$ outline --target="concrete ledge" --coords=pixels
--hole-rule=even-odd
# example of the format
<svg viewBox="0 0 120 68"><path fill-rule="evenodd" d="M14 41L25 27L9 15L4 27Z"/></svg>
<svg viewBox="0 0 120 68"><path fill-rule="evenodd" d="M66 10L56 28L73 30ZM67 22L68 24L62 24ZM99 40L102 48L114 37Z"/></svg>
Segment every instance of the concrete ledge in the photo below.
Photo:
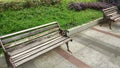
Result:
<svg viewBox="0 0 120 68"><path fill-rule="evenodd" d="M85 30L98 24L99 22L102 18L103 17L99 18L93 21L88 22L90 23L85 24L75 27L72 28L67 30L69 31L68 36L72 35L78 32L84 31Z"/></svg>

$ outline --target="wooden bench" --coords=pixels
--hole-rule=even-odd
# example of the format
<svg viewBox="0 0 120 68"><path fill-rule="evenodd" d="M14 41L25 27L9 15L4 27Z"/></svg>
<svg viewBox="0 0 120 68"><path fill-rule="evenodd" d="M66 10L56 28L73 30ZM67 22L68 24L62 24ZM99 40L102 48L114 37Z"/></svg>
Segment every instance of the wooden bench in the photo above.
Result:
<svg viewBox="0 0 120 68"><path fill-rule="evenodd" d="M21 65L30 60L34 59L34 58L39 56L59 46L66 43L67 47L67 50L70 51L69 49L68 42L73 40L71 38L67 36L67 32L66 30L62 30L59 25L58 23L54 22L52 23L51 23L35 27L24 30L10 34L6 35L0 37L0 44L4 52L6 59L7 65L8 63L8 68L15 68Z"/></svg>
<svg viewBox="0 0 120 68"><path fill-rule="evenodd" d="M120 21L120 15L118 11L119 11L117 7L115 6L113 6L102 10L103 14L103 22L99 24L102 24L100 25L107 24L108 24L110 29L111 29L112 22L113 23L119 21Z"/></svg>

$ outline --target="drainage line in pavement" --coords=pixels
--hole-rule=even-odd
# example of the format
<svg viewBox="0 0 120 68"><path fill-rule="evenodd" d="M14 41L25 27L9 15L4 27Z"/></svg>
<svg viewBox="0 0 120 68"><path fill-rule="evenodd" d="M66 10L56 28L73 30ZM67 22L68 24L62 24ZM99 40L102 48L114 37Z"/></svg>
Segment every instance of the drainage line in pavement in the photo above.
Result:
<svg viewBox="0 0 120 68"><path fill-rule="evenodd" d="M89 66L78 59L72 55L71 55L59 47L55 49L56 52L67 60L78 67L79 68L90 68L90 66Z"/></svg>
<svg viewBox="0 0 120 68"><path fill-rule="evenodd" d="M95 28L90 28L93 30L104 33L105 34L107 34L115 37L120 38L120 35L118 35L105 31Z"/></svg>

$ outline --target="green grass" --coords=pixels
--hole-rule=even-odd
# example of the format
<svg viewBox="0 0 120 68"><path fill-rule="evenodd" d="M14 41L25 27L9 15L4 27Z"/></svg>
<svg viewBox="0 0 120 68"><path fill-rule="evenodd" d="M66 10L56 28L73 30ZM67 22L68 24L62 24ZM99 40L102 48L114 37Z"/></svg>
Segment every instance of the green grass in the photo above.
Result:
<svg viewBox="0 0 120 68"><path fill-rule="evenodd" d="M102 16L102 13L100 11L94 10L89 9L78 12L71 10L68 9L67 6L70 1L71 0L63 0L61 4L60 5L45 7L47 6L42 6L37 8L33 8L25 9L17 11L10 10L3 12L0 13L0 35L3 35L14 32L28 28L40 25L51 22L56 21L58 21L63 28L66 29L70 28L74 26L80 25L84 23L86 23L90 21L98 18ZM91 0L78 0L83 2L85 1L86 2L93 1ZM95 1L97 0L92 0Z"/></svg>

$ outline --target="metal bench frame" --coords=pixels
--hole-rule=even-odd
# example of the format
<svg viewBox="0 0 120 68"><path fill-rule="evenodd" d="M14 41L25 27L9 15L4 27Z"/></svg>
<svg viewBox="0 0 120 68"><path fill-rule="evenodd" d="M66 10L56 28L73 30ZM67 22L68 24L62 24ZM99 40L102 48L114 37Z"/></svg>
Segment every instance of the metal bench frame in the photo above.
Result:
<svg viewBox="0 0 120 68"><path fill-rule="evenodd" d="M27 62L30 60L34 59L34 58L38 57L37 55L36 57L33 58L28 60L28 61L26 61L18 65L15 65L15 63L13 63L13 59L11 59L11 57L15 57L16 55L12 56L12 54L10 53L11 50L15 51L14 50L17 50L17 48L16 47L18 47L20 49L21 47L18 46L21 46L23 43L22 43L18 41L18 37L20 41L21 39L24 39L24 37L26 38L29 38L32 35L34 36L33 34L36 34L37 33L37 31L35 31L35 30L38 30L38 28L41 29L43 28L44 29L44 27L49 27L49 28L45 29L46 31L51 31L52 29L54 29L54 28L51 27L55 25L55 30L57 28L57 30L55 31L60 32L58 34L60 34L60 37L62 37L65 38L65 40L61 40L59 43L56 44L56 45L54 45L55 47L49 50L49 51L61 45L61 44L64 44L64 43L67 45L67 49L70 53L69 46L68 46L68 42L73 40L70 37L67 36L67 33L68 31L67 30L63 30L60 28L60 25L57 22L53 22L48 24L42 25L41 26L33 27L33 28L29 28L30 29L22 30L23 31L15 32L15 33L12 33L7 35L4 35L4 36L0 36L0 45L1 45L1 47L3 49L4 55L5 55L6 61L8 65L8 68L15 68ZM30 45L30 43L33 43L28 41L31 41L31 37L30 40L28 40L27 42L23 41L24 43L27 43L26 45L28 46L28 45ZM43 54L45 53L48 52L48 51L45 51L44 53L42 53ZM9 44L8 42L12 43L12 44ZM56 41L53 41L54 44ZM22 46L23 49L25 46ZM47 49L41 50L43 51ZM37 52L35 54L32 54L32 55L35 55ZM26 58L23 59L22 60L25 60ZM31 31L30 33L27 32ZM43 44L46 43L45 41ZM36 33L34 33L34 30ZM18 44L18 43L21 43L21 44ZM29 53L33 52L33 51L30 52ZM42 30L44 32L44 30ZM24 33L26 33L25 35ZM29 44L27 42L29 42ZM13 45L13 43L15 44ZM16 41L13 41L16 40ZM60 45L57 44L60 44ZM50 46L53 47L53 46ZM24 54L25 54L25 51ZM21 34L23 34L21 35ZM19 35L17 36L17 35ZM23 37L23 36L25 36ZM26 37L26 36L28 36ZM17 41L17 43L16 42ZM49 49L49 47L48 48ZM21 52L23 52L21 51ZM18 52L18 53L20 53ZM40 56L41 54L39 56ZM28 57L30 57L28 56ZM33 31L33 32L32 32ZM33 33L33 34L32 34ZM46 35L46 34L45 34ZM36 37L36 36L35 36ZM52 36L51 36L52 37ZM57 37L57 36L56 36ZM44 39L44 38L43 38ZM48 41L49 42L49 41ZM9 44L9 45L8 44ZM18 44L18 45L17 45ZM42 44L41 44L42 45ZM52 45L52 44L51 44ZM47 46L47 45L46 45ZM37 47L37 46L36 46ZM41 51L40 51L41 52ZM27 53L27 52L26 52ZM20 58L21 59L21 58ZM18 60L18 59L17 60Z"/></svg>

